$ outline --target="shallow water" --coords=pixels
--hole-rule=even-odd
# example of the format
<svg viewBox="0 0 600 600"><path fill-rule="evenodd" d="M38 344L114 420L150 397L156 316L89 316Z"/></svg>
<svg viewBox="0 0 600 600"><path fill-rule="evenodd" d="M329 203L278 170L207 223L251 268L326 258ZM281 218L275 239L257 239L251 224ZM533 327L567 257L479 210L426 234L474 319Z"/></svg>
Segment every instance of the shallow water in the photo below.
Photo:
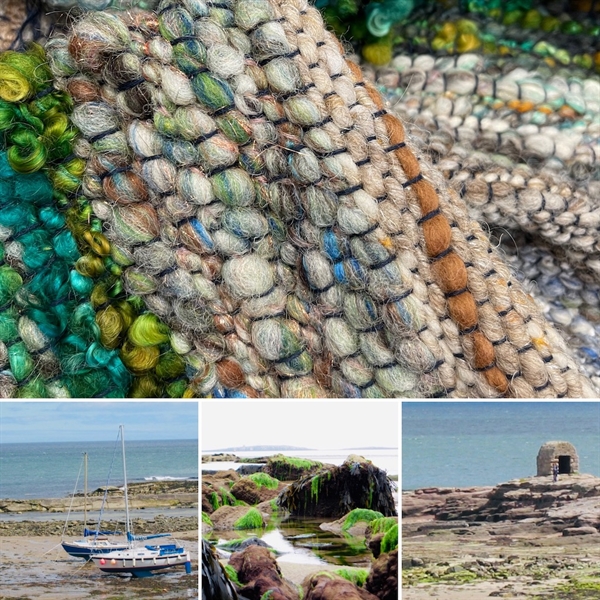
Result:
<svg viewBox="0 0 600 600"><path fill-rule="evenodd" d="M274 548L279 553L278 562L290 562L300 564L331 564L340 566L369 567L371 563L372 554L365 545L363 537L339 536L327 531L323 531L319 527L323 519L298 518L282 520L275 517L270 522L266 528L241 531L224 531L212 532L205 536L211 541L220 543L235 539L256 536Z"/></svg>

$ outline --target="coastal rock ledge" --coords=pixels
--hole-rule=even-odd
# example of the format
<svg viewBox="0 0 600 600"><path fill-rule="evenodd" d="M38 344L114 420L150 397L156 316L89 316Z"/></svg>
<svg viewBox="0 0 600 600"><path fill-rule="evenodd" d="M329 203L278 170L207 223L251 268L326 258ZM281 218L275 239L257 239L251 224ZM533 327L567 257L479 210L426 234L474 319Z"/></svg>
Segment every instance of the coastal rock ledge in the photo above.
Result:
<svg viewBox="0 0 600 600"><path fill-rule="evenodd" d="M475 522L490 522L532 520L538 524L546 523L558 531L569 528L590 527L600 530L600 479L591 475L576 474L562 477L554 483L551 477L534 477L506 482L494 487L450 488L427 488L403 493L402 500L403 517L431 517L436 521L462 521L459 525L466 526ZM432 523L423 525L424 529L437 527ZM571 531L565 535L574 535Z"/></svg>

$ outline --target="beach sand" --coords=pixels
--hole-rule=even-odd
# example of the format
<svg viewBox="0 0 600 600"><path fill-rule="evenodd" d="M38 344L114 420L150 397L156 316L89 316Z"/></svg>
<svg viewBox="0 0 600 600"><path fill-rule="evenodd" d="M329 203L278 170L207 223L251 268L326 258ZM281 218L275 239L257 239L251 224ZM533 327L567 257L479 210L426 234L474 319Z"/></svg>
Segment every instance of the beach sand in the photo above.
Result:
<svg viewBox="0 0 600 600"><path fill-rule="evenodd" d="M91 563L69 556L60 545L62 532L65 527L66 513L60 511L71 502L62 499L20 500L1 500L2 510L0 514L0 600L191 600L199 598L197 483L192 482L180 493L180 483L138 485L134 496L137 508L130 511L135 534L171 532L174 539L185 544L192 557L192 575L187 575L183 567L167 570L149 578L135 579L128 576L103 573ZM124 529L124 514L119 510L106 510L102 524L104 529ZM81 539L83 524L80 513L74 512L67 525L65 540ZM88 527L96 526L97 514L88 513Z"/></svg>
<svg viewBox="0 0 600 600"><path fill-rule="evenodd" d="M186 575L183 567L148 578L139 579L103 573L91 563L68 556L60 545L60 536L0 536L0 600L139 600L190 600L198 598L198 531L172 533L174 537L185 544L192 554L192 575Z"/></svg>

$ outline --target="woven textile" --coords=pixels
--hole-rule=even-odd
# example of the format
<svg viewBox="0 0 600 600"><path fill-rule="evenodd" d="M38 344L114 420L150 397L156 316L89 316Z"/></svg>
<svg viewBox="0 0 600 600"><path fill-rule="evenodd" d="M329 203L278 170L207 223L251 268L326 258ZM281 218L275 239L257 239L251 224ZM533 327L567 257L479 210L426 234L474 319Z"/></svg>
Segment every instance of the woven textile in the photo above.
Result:
<svg viewBox="0 0 600 600"><path fill-rule="evenodd" d="M72 118L89 142L79 148L89 161L83 187L121 260L127 292L143 297L149 309L166 321L189 352L178 350L198 372L215 363L217 380L226 389L259 395L337 395L576 396L593 392L561 340L514 278L479 226L469 219L464 204L422 153L405 137L402 123L387 111L379 94L344 57L338 41L324 29L319 12L302 2L279 3L256 1L222 5L165 1L157 7L157 15L140 13L87 15L75 25L68 39L55 38L47 47L59 85L72 93L77 105ZM216 382L204 381L196 391L212 394Z"/></svg>
<svg viewBox="0 0 600 600"><path fill-rule="evenodd" d="M153 12L134 10L85 14L45 44L57 89L74 100L71 122L83 135L70 149L86 169L70 174L72 185L82 179L80 193L53 194L82 255L72 253L69 264L95 283L78 301L87 305L97 325L94 341L109 358L114 348L132 376L126 395L349 397L413 396L540 397L592 395L595 390L557 334L473 217L504 227L520 227L543 238L587 274L597 265L596 183L590 175L598 161L596 78L562 84L529 56L528 68L498 76L483 57L397 59L383 77L396 77L404 101L395 108L408 121L407 130L360 69L346 59L338 40L324 29L319 12L303 2L248 1L211 3L163 0ZM49 360L25 361L26 371L17 373L0 343L0 361L8 366L3 394L31 394L64 395L61 336L49 346L40 331L22 326L18 338L13 323L34 266L24 264L13 241L6 311L10 347L23 347ZM583 114L580 127L548 135L547 126ZM27 387L34 377L45 389ZM529 274L534 272L530 258L523 264ZM51 163L45 170L55 185Z"/></svg>

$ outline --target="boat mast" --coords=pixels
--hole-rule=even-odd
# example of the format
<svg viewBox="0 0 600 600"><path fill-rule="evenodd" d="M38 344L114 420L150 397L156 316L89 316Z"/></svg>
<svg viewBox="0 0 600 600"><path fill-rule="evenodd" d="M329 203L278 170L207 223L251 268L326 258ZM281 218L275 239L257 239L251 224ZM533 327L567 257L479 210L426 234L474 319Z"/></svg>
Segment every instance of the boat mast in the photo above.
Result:
<svg viewBox="0 0 600 600"><path fill-rule="evenodd" d="M123 425L120 425L120 431L122 443L123 475L124 473L124 492L126 515L126 529L129 538L130 528L130 521L128 501L127 475L126 470L125 446L124 439L124 430Z"/></svg>
<svg viewBox="0 0 600 600"><path fill-rule="evenodd" d="M87 505L88 483L88 457L87 452L83 452L84 460L84 529L87 528Z"/></svg>

